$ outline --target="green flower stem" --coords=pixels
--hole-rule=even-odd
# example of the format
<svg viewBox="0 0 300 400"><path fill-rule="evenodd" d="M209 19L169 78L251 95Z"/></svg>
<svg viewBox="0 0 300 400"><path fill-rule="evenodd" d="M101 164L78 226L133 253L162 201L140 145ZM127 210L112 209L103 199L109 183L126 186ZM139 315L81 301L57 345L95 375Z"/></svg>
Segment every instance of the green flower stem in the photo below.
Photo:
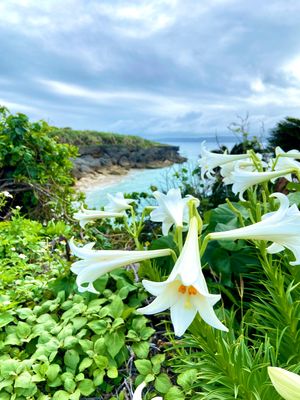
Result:
<svg viewBox="0 0 300 400"><path fill-rule="evenodd" d="M248 213L252 224L256 223L255 217L257 198L256 200L256 196L252 188L251 188L247 189L247 190L249 202L250 203L248 209Z"/></svg>
<svg viewBox="0 0 300 400"><path fill-rule="evenodd" d="M253 162L255 167L257 170L257 171L261 172L263 171L263 167L261 161L253 150L249 150L248 153Z"/></svg>
<svg viewBox="0 0 300 400"><path fill-rule="evenodd" d="M133 237L136 247L137 250L144 250L143 246L142 245L139 241L137 237Z"/></svg>
<svg viewBox="0 0 300 400"><path fill-rule="evenodd" d="M168 249L170 250L170 255L171 255L174 262L174 264L175 264L177 260L177 256L175 252L175 251L172 250L172 249Z"/></svg>
<svg viewBox="0 0 300 400"><path fill-rule="evenodd" d="M140 232L138 231L135 220L135 215L133 216L132 227L129 226L127 216L124 216L124 220L123 218L125 228L129 235L134 239L135 245L137 250L143 250L143 247L139 241L138 237ZM132 212L133 210L131 206Z"/></svg>
<svg viewBox="0 0 300 400"><path fill-rule="evenodd" d="M126 231L128 232L130 236L134 236L134 234L129 225L128 224L128 219L127 215L124 215L124 216L123 220Z"/></svg>
<svg viewBox="0 0 300 400"><path fill-rule="evenodd" d="M264 214L265 214L269 211L268 208L268 204L267 197L265 191L262 191L262 195ZM270 200L272 199L272 201L274 201L272 197Z"/></svg>
<svg viewBox="0 0 300 400"><path fill-rule="evenodd" d="M236 214L237 217L241 225L241 226L245 226L243 218L241 212L236 208L235 208L228 198L226 198L226 202L231 211L235 214Z"/></svg>
<svg viewBox="0 0 300 400"><path fill-rule="evenodd" d="M137 231L136 232L138 236L141 232L144 226L144 220L146 215L148 211L148 209L147 211L145 207L142 213L141 218L137 227Z"/></svg>
<svg viewBox="0 0 300 400"><path fill-rule="evenodd" d="M261 221L262 217L261 212L261 205L258 201L258 203L256 203L256 218L257 222Z"/></svg>
<svg viewBox="0 0 300 400"><path fill-rule="evenodd" d="M175 238L179 251L181 252L183 245L183 239L182 234L183 228L181 226L177 226L176 229L175 234Z"/></svg>
<svg viewBox="0 0 300 400"><path fill-rule="evenodd" d="M275 171L275 168L279 159L279 155L277 155L274 162L273 163L272 167L272 171Z"/></svg>
<svg viewBox="0 0 300 400"><path fill-rule="evenodd" d="M136 230L136 217L135 212L133 206L130 206L131 217L132 219L132 225L134 226L135 232Z"/></svg>
<svg viewBox="0 0 300 400"><path fill-rule="evenodd" d="M209 240L211 240L210 234L209 234L206 236L205 237L201 245L200 252L200 257L202 257L207 247Z"/></svg>
<svg viewBox="0 0 300 400"><path fill-rule="evenodd" d="M143 246L142 245L139 241L139 235L142 228L143 220L144 217L142 217L142 218L138 226L137 227L136 219L136 215L133 207L131 205L130 207L131 214L132 220L132 235L137 249L139 250L143 250Z"/></svg>
<svg viewBox="0 0 300 400"><path fill-rule="evenodd" d="M144 221L147 214L155 209L157 207L153 207L149 206L144 208L142 213L141 218L137 226L136 227L135 219L134 222L135 231L134 236L135 238L138 242L140 247L141 247L140 242L139 244L138 238L140 234L143 229L144 225ZM134 214L134 211L133 212Z"/></svg>
<svg viewBox="0 0 300 400"><path fill-rule="evenodd" d="M266 182L264 182L262 183L263 189L267 197L271 196L270 195L269 189L268 187L268 183Z"/></svg>

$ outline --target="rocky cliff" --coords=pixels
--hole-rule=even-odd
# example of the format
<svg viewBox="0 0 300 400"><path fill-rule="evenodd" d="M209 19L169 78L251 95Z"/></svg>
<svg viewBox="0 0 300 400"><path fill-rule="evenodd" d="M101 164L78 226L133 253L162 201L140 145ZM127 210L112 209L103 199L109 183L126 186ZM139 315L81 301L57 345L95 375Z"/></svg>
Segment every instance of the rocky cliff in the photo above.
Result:
<svg viewBox="0 0 300 400"><path fill-rule="evenodd" d="M126 173L126 170L133 168L158 168L186 161L186 159L178 154L179 146L157 145L145 148L137 146L109 145L99 145L79 146L79 156L74 161L74 167L73 172L75 177L79 179L84 176L96 173L122 174Z"/></svg>

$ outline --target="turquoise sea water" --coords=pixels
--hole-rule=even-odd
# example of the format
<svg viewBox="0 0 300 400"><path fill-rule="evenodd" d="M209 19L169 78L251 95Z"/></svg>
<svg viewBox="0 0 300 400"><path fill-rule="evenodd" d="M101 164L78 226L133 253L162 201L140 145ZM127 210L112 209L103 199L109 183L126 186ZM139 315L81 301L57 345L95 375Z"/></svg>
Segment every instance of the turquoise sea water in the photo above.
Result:
<svg viewBox="0 0 300 400"><path fill-rule="evenodd" d="M196 166L199 153L200 143L204 140L194 141L183 140L173 141L164 140L163 143L179 146L180 148L180 154L188 158L188 162L184 164L168 167L156 169L132 170L117 183L104 187L94 187L86 191L86 202L89 208L95 207L97 208L106 204L107 200L107 193L116 193L120 191L125 193L129 193L135 191L147 191L151 185L155 185L159 190L168 187L172 181L174 173L183 166L190 169ZM231 148L237 140L233 137L229 137L221 142ZM219 147L216 141L207 141L206 147L211 150Z"/></svg>

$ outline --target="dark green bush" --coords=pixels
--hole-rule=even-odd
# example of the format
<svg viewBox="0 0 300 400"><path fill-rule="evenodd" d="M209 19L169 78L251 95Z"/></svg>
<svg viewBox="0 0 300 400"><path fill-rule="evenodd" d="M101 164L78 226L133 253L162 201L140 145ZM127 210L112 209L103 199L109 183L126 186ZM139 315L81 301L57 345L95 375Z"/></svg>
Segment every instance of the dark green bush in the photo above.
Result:
<svg viewBox="0 0 300 400"><path fill-rule="evenodd" d="M279 146L285 151L289 150L294 149L300 150L300 119L295 118L291 117L286 117L284 120L280 121L272 131L268 140L270 147L275 148L273 147Z"/></svg>
<svg viewBox="0 0 300 400"><path fill-rule="evenodd" d="M56 217L67 214L68 209L73 196L73 179L71 175L72 163L70 158L76 156L78 150L74 147L66 144L59 144L50 134L52 128L44 121L31 123L26 115L18 113L12 116L6 108L0 107L0 191L8 191L13 195L13 199L8 206L20 206L22 212L27 214L36 219ZM2 210L2 217L8 211L8 207Z"/></svg>

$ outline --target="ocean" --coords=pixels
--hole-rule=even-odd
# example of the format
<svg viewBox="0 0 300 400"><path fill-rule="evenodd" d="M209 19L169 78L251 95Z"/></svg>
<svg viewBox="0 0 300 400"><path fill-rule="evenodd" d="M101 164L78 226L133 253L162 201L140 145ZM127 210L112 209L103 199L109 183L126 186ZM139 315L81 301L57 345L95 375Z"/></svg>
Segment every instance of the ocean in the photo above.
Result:
<svg viewBox="0 0 300 400"><path fill-rule="evenodd" d="M174 139L162 138L159 142L167 144L179 146L179 150L180 154L189 160L183 164L176 164L170 167L155 169L149 169L135 170L131 171L126 175L117 183L102 187L94 187L86 191L86 203L89 208L98 208L106 204L107 200L107 193L113 194L119 192L127 193L136 192L148 191L151 185L156 187L160 190L168 188L174 174L183 167L191 170L196 167L199 156L200 143L204 140L204 138L198 139ZM225 145L230 149L238 140L233 136L227 136L218 141L214 138L208 138L206 141L206 147L210 150L218 148L220 143L221 145Z"/></svg>

